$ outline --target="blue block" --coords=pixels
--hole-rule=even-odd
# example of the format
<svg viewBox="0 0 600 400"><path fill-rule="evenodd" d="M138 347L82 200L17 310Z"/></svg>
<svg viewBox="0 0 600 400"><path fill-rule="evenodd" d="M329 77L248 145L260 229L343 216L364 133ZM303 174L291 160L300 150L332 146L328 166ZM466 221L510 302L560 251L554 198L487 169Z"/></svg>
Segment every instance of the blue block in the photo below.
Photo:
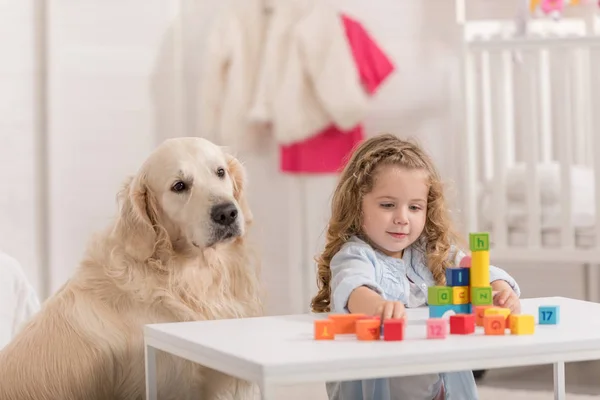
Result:
<svg viewBox="0 0 600 400"><path fill-rule="evenodd" d="M447 286L469 286L470 282L470 268L446 268L446 276Z"/></svg>
<svg viewBox="0 0 600 400"><path fill-rule="evenodd" d="M559 323L560 319L560 310L559 306L539 306L539 316L538 320L540 325L555 325Z"/></svg>
<svg viewBox="0 0 600 400"><path fill-rule="evenodd" d="M446 312L450 311L454 311L455 314L472 314L472 307L470 303L468 304L463 304L433 305L429 305L429 318L442 318Z"/></svg>

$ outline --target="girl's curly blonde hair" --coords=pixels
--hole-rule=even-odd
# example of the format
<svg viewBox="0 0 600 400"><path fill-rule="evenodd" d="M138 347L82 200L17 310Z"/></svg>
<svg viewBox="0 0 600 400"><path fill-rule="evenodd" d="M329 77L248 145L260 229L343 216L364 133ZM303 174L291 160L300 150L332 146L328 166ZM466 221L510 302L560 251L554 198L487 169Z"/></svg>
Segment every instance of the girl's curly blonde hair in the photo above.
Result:
<svg viewBox="0 0 600 400"><path fill-rule="evenodd" d="M314 312L329 312L331 297L330 282L331 278L330 261L350 237L354 235L362 236L362 197L372 190L378 167L382 165L396 165L409 169L419 169L428 172L429 188L425 226L421 236L417 243L422 245L428 267L432 273L437 285L446 285L445 270L450 264L451 245L459 243L460 239L452 226L444 195L441 179L430 157L416 144L401 139L391 134L382 134L366 140L359 145L344 168L333 196L331 207L331 215L328 227L324 251L316 259L318 264L317 281L319 292L312 300L311 307Z"/></svg>

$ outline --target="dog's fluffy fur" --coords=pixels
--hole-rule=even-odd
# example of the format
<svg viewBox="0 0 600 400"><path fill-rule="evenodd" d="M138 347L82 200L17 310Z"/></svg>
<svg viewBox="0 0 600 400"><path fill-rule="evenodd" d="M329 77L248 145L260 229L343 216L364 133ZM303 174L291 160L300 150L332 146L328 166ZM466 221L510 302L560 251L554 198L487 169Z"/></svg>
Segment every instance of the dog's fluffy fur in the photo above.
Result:
<svg viewBox="0 0 600 400"><path fill-rule="evenodd" d="M11 343L0 352L0 400L132 400L145 398L143 325L150 323L248 317L261 315L261 309L257 261L246 238L247 227L253 219L244 196L246 181L243 165L210 142L197 138L179 138L166 141L153 152L135 176L127 182L120 196L120 211L114 224L91 241L85 257L72 278L45 303L42 309ZM159 399L240 399L249 397L254 388L249 384L158 351L157 364ZM230 204L229 212L238 210L237 218L229 226L214 220L215 205Z"/></svg>

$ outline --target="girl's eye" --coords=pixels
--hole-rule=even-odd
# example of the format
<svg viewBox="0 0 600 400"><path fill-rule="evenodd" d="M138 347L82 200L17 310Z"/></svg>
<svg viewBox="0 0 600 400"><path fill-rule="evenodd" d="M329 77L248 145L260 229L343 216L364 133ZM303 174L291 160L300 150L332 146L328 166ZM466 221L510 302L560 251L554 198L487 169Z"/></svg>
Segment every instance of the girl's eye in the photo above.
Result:
<svg viewBox="0 0 600 400"><path fill-rule="evenodd" d="M382 203L379 205L383 208L391 208L395 205L392 203Z"/></svg>
<svg viewBox="0 0 600 400"><path fill-rule="evenodd" d="M410 206L410 208L412 211L416 211L421 210L421 207L419 206L414 205L416 206Z"/></svg>

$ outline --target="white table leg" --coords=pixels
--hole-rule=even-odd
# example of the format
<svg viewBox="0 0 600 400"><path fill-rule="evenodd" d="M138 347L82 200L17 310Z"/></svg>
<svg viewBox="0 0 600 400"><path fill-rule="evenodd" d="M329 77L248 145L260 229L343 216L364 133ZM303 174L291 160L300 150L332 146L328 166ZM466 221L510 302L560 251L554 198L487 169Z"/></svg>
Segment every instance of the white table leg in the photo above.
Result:
<svg viewBox="0 0 600 400"><path fill-rule="evenodd" d="M146 385L146 400L158 400L157 390L156 373L156 349L146 344L145 347L145 363Z"/></svg>
<svg viewBox="0 0 600 400"><path fill-rule="evenodd" d="M559 362L554 364L553 368L554 372L554 400L566 400L566 396L565 373L565 366L564 362Z"/></svg>

